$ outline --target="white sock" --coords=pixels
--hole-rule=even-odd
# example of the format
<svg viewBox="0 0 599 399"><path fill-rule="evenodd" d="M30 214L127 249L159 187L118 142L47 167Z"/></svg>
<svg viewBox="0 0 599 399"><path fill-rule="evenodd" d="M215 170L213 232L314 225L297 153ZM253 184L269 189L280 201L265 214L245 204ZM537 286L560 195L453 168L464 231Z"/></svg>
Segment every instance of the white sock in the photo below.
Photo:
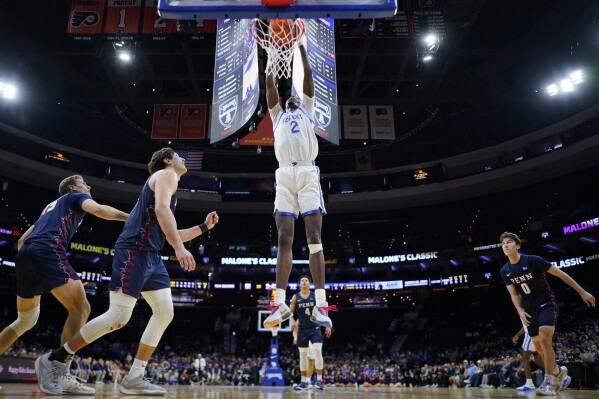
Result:
<svg viewBox="0 0 599 399"><path fill-rule="evenodd" d="M302 376L301 378L301 382L309 382L309 378L307 377Z"/></svg>
<svg viewBox="0 0 599 399"><path fill-rule="evenodd" d="M286 291L283 289L281 289L277 288L276 290L274 302L275 305L278 305L282 303L285 303L286 299Z"/></svg>
<svg viewBox="0 0 599 399"><path fill-rule="evenodd" d="M135 378L144 375L146 366L147 366L147 361L143 361L136 358L135 358L128 374L131 378Z"/></svg>
<svg viewBox="0 0 599 399"><path fill-rule="evenodd" d="M532 379L526 379L526 384L524 385L530 386L534 386Z"/></svg>
<svg viewBox="0 0 599 399"><path fill-rule="evenodd" d="M323 378L322 375L317 375L317 381L322 381Z"/></svg>
<svg viewBox="0 0 599 399"><path fill-rule="evenodd" d="M316 306L319 307L325 302L326 302L326 293L325 289L315 289L315 294Z"/></svg>

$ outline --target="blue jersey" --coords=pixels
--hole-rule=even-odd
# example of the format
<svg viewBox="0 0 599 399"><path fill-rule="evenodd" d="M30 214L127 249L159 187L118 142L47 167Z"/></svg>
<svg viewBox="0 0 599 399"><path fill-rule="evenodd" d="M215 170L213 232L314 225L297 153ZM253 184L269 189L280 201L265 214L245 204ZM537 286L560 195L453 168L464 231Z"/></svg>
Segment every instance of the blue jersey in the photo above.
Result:
<svg viewBox="0 0 599 399"><path fill-rule="evenodd" d="M149 178L145 183L142 189L136 205L130 213L122 231L115 244L115 248L137 249L141 251L160 251L163 247L166 240L166 237L158 222L155 210L155 193L149 188ZM177 199L175 194L171 197L170 208L174 214Z"/></svg>
<svg viewBox="0 0 599 399"><path fill-rule="evenodd" d="M542 258L534 255L520 255L520 261L516 264L512 264L508 261L500 270L501 277L506 285L514 285L516 288L521 298L522 304L525 309L531 309L543 305L555 305L555 300L554 295L549 285L547 278L547 272L551 266L549 262Z"/></svg>
<svg viewBox="0 0 599 399"><path fill-rule="evenodd" d="M86 213L81 206L84 201L92 198L89 194L79 193L68 193L47 205L34 225L34 228L25 240L25 244L30 244L39 245L51 248L57 251L66 252L68 246L79 225L82 221Z"/></svg>
<svg viewBox="0 0 599 399"><path fill-rule="evenodd" d="M315 300L315 294L311 291L307 299L304 299L300 293L295 294L296 302L296 312L298 317L299 325L299 329L308 329L318 327L318 325L314 323L310 320L316 301Z"/></svg>

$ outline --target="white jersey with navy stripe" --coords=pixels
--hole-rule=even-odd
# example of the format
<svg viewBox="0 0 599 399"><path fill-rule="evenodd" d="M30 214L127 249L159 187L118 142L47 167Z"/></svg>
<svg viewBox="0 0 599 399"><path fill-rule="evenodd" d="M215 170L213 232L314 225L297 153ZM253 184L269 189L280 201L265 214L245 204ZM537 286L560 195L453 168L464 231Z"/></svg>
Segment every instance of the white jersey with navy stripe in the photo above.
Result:
<svg viewBox="0 0 599 399"><path fill-rule="evenodd" d="M314 161L318 154L318 142L314 130L314 98L304 95L301 106L297 109L293 111L289 110L283 111L278 103L269 111L273 123L275 155L280 165L289 165L295 163L310 163Z"/></svg>

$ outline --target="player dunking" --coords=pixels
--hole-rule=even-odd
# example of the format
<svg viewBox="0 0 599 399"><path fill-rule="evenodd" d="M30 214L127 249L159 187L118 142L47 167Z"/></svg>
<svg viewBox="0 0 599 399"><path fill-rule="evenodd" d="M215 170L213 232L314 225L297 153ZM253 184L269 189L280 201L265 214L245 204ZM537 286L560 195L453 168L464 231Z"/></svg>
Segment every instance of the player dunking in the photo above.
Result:
<svg viewBox="0 0 599 399"><path fill-rule="evenodd" d="M102 205L94 201L90 194L91 189L80 175L74 175L64 179L59 185L59 193L61 197L46 206L38 219L23 235L18 242L18 253L16 259L17 289L17 319L0 333L0 354L5 352L21 335L35 326L39 317L41 293L51 292L67 310L68 314L61 336L61 345L71 339L87 320L90 310L83 286L76 272L70 264L66 254L70 241L87 212L103 219L123 221L127 220L128 214L106 205ZM52 389L70 394L93 394L95 390L80 383L73 377L61 381L61 386L52 382Z"/></svg>
<svg viewBox="0 0 599 399"><path fill-rule="evenodd" d="M322 352L323 337L320 326L311 321L313 310L316 305L315 294L310 291L310 278L307 276L301 276L299 280L300 288L300 292L292 296L289 309L293 313L297 312L298 321L293 325L294 331L297 329L297 344L300 355L300 366L301 380L300 384L295 387L296 390L304 390L309 389L312 369L309 366L309 351L310 343L313 351L314 365L317 375L316 388L324 391L323 374L324 363ZM329 338L332 332L331 327L325 327L325 336Z"/></svg>
<svg viewBox="0 0 599 399"><path fill-rule="evenodd" d="M142 336L138 350L130 370L118 387L123 394L149 395L164 395L167 391L143 378L147 362L156 348L163 333L174 316L169 276L160 254L166 240L174 248L176 256L182 268L189 271L195 270L195 260L183 244L211 229L219 220L215 211L208 214L203 224L178 231L174 213L177 201L176 194L179 178L186 173L185 160L169 148L163 148L153 154L148 166L151 175L144 184L140 196L125 225L123 231L116 242L110 286L110 305L106 312L84 325L76 335L61 347L37 359L36 372L40 387L45 393L60 394L60 390L53 390L53 381L65 378L64 364L74 353L103 336L126 325L140 294L144 296L152 310L152 315Z"/></svg>
<svg viewBox="0 0 599 399"><path fill-rule="evenodd" d="M567 370L564 366L558 367L552 341L555 330L557 315L555 298L547 280L547 272L559 278L579 293L584 303L590 306L595 306L595 297L586 291L567 274L539 256L520 254L521 240L515 233L503 232L500 237L504 254L508 257L508 262L501 268L500 273L509 292L513 303L520 317L522 323L527 329L535 344L536 349L544 359L545 379L536 392L540 395L555 396L566 381Z"/></svg>
<svg viewBox="0 0 599 399"><path fill-rule="evenodd" d="M332 324L327 312L332 309L326 301L325 282L325 264L321 237L322 217L326 212L321 190L319 168L314 164L318 153L318 143L314 130L314 82L305 44L301 43L299 49L304 70L303 87L303 100L294 95L287 100L285 112L280 108L278 91L273 76L270 72L266 77L267 102L274 129L274 147L279 166L275 173L276 183L276 191L274 215L278 232L278 249L276 275L276 292L272 312L265 320L263 324L265 328L270 328L289 318L291 313L286 302L286 289L292 266L292 247L294 236L294 222L300 212L304 220L309 252L309 269L314 280L316 305L310 319L316 324L331 328Z"/></svg>

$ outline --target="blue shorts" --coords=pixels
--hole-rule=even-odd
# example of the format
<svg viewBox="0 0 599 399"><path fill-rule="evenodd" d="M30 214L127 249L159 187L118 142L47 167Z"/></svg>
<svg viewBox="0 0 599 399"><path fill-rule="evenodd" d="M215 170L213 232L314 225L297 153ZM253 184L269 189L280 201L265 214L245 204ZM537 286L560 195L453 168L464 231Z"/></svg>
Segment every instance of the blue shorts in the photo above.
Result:
<svg viewBox="0 0 599 399"><path fill-rule="evenodd" d="M17 295L23 298L29 298L49 292L53 289L68 282L69 279L78 280L80 279L76 272L70 264L65 252L60 251L56 251L50 247L25 244L17 254L16 259Z"/></svg>
<svg viewBox="0 0 599 399"><path fill-rule="evenodd" d="M323 343L323 336L321 331L321 327L316 326L312 328L299 328L298 333L297 344L298 348L305 348L309 347L309 343Z"/></svg>
<svg viewBox="0 0 599 399"><path fill-rule="evenodd" d="M531 314L530 324L527 328L530 337L537 337L539 334L539 326L555 326L557 321L557 312L554 305L549 304L547 305L541 306L531 309L526 309L526 313Z"/></svg>
<svg viewBox="0 0 599 399"><path fill-rule="evenodd" d="M128 249L116 248L114 255L111 279L109 286L110 291L119 291L127 295L138 298L142 291L153 291L166 288L170 288L170 278L161 257L160 253L156 252L140 251L136 249Z"/></svg>

